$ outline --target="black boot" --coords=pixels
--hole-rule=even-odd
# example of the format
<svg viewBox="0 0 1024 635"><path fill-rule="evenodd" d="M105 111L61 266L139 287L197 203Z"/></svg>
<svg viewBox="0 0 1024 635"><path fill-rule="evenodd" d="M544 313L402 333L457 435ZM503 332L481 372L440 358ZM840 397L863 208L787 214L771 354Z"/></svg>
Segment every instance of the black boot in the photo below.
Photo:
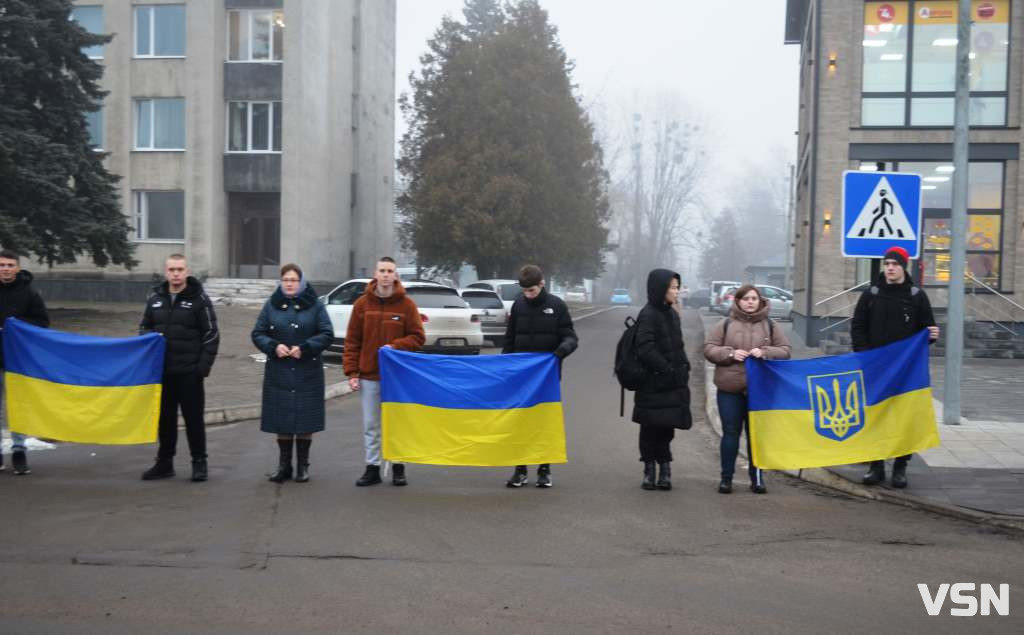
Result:
<svg viewBox="0 0 1024 635"><path fill-rule="evenodd" d="M148 470L143 473L142 480L154 480L173 477L175 476L173 465L173 460L170 458L157 458L155 464Z"/></svg>
<svg viewBox="0 0 1024 635"><path fill-rule="evenodd" d="M907 487L908 483L906 475L906 471L908 459L902 457L895 459L891 476L891 484L893 488L902 489Z"/></svg>
<svg viewBox="0 0 1024 635"><path fill-rule="evenodd" d="M196 459L192 460L192 470L191 481L196 482L203 482L208 480L208 468L207 461L204 457L203 459Z"/></svg>
<svg viewBox="0 0 1024 635"><path fill-rule="evenodd" d="M281 483L292 478L293 474L292 462L293 440L291 437L284 439L279 438L277 441L279 448L279 464L276 472L272 473L268 478L269 481L276 483Z"/></svg>
<svg viewBox="0 0 1024 635"><path fill-rule="evenodd" d="M310 478L309 473L309 454L311 443L311 439L296 439L296 467L295 482L300 483L308 482Z"/></svg>
<svg viewBox="0 0 1024 635"><path fill-rule="evenodd" d="M356 486L368 486L382 483L382 481L380 474L380 465L367 465L364 473L356 482Z"/></svg>
<svg viewBox="0 0 1024 635"><path fill-rule="evenodd" d="M733 490L732 483L732 478L722 477L719 484L718 489L719 494L731 494Z"/></svg>
<svg viewBox="0 0 1024 635"><path fill-rule="evenodd" d="M672 490L670 461L659 462L659 467L658 478L656 484L656 488L660 490Z"/></svg>
<svg viewBox="0 0 1024 635"><path fill-rule="evenodd" d="M27 455L25 451L16 451L12 453L13 474L18 475L26 475L31 473L31 470L28 465L27 460Z"/></svg>
<svg viewBox="0 0 1024 635"><path fill-rule="evenodd" d="M885 460L871 461L868 472L862 477L862 484L871 486L879 484L883 482L885 478Z"/></svg>
<svg viewBox="0 0 1024 635"><path fill-rule="evenodd" d="M656 461L644 461L644 474L642 484L642 488L646 490L652 490L656 489L655 481L656 481Z"/></svg>
<svg viewBox="0 0 1024 635"><path fill-rule="evenodd" d="M403 464L397 463L392 465L392 484L395 486L405 486L408 484L405 473L405 465Z"/></svg>

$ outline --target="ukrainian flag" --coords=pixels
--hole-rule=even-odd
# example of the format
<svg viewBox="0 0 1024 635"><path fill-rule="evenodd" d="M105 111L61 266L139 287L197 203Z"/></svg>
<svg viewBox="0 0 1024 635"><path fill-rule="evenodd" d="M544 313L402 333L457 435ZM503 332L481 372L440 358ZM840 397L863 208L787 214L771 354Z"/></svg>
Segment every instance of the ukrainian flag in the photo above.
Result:
<svg viewBox="0 0 1024 635"><path fill-rule="evenodd" d="M156 442L157 436L165 342L159 334L151 334L128 338L112 338L78 335L40 328L12 318L4 323L3 343L6 372L6 394L9 426L12 430L36 437L89 444L137 444Z"/></svg>
<svg viewBox="0 0 1024 635"><path fill-rule="evenodd" d="M381 348L380 353L382 416L382 454L385 459L395 462L474 466L499 466L566 462L566 447L557 358L549 354L517 354L486 356L425 355Z"/></svg>
<svg viewBox="0 0 1024 635"><path fill-rule="evenodd" d="M795 469L863 462L911 454L940 444L933 407L928 361L928 331L924 330L916 335L870 351L805 360L771 361L749 359L745 364L748 385L751 445L754 464L763 469Z"/></svg>

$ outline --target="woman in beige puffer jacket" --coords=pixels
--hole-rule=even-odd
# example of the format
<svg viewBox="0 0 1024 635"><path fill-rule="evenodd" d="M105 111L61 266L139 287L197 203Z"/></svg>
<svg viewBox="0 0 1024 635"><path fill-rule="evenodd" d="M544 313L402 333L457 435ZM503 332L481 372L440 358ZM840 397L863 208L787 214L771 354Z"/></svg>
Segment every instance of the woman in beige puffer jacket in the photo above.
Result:
<svg viewBox="0 0 1024 635"><path fill-rule="evenodd" d="M779 360L790 358L789 342L782 330L768 317L769 309L768 302L753 285L745 285L736 290L730 315L714 326L707 336L704 348L705 359L715 364L714 381L717 388L717 402L723 433L720 447L721 463L721 478L719 493L730 494L741 432L746 429L748 457L752 457L750 445L747 388L744 363L747 358ZM749 471L752 491L761 494L766 493L762 472L750 460Z"/></svg>

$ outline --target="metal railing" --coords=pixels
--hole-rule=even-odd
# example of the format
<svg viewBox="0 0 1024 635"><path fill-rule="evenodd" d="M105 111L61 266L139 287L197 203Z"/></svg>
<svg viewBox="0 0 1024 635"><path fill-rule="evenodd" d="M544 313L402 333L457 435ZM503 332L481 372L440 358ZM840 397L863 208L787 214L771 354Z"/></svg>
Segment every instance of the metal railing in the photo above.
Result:
<svg viewBox="0 0 1024 635"><path fill-rule="evenodd" d="M870 280L866 280L856 285L815 303L815 306L820 306L848 294L860 289L865 286L870 284ZM843 305L831 310L820 317L826 320L837 313L846 311L856 305L856 301ZM819 334L834 328L852 320L852 315L836 322L831 323L819 329Z"/></svg>
<svg viewBox="0 0 1024 635"><path fill-rule="evenodd" d="M965 275L972 284L970 293L973 299L971 310L975 315L975 319L979 316L1011 334L1014 338L1018 337L1018 333L1001 322L1005 321L1012 324L1016 321L1012 310L994 303L992 297L997 298L1024 313L1024 307L1001 293L967 271ZM988 294L977 295L979 286L988 292ZM988 313L981 309L987 309Z"/></svg>

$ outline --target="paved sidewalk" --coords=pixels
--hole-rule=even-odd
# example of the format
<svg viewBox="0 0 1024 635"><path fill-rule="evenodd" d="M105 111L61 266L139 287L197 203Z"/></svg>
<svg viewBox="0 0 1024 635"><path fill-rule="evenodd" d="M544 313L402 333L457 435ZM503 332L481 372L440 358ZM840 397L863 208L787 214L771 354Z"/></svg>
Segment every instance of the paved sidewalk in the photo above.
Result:
<svg viewBox="0 0 1024 635"><path fill-rule="evenodd" d="M958 426L942 425L942 402L934 400L942 446L915 455L908 467L909 486L903 491L887 486L868 488L859 483L866 469L863 464L827 468L828 472L843 478L841 488L854 494L929 507L941 512L945 508L957 508L1010 519L1013 524L1024 523L1024 375L1024 362L1017 360L968 359L964 362L962 393L962 423ZM791 324L778 321L791 341L793 359L803 359L823 355L819 349L806 347L800 338L793 334ZM715 403L715 389L711 379L713 367L707 363L706 370L709 420L719 435L721 431ZM941 397L944 359L931 359L933 397ZM701 312L701 317L706 330L722 317Z"/></svg>

